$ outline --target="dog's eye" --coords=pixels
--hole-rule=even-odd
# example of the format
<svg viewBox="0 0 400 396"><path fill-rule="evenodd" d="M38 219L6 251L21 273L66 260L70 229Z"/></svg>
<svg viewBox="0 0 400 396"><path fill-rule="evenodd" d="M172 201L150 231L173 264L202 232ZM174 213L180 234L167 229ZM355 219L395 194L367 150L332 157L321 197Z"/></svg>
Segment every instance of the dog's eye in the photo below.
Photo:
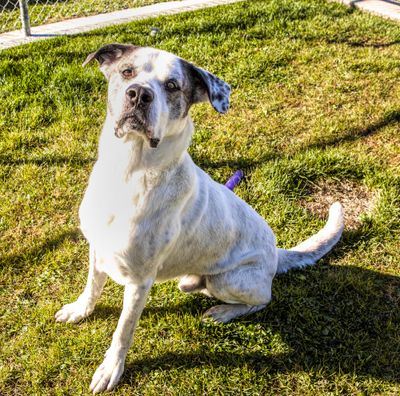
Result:
<svg viewBox="0 0 400 396"><path fill-rule="evenodd" d="M131 68L127 68L122 71L122 72L123 77L126 78L132 78L134 75L134 70Z"/></svg>
<svg viewBox="0 0 400 396"><path fill-rule="evenodd" d="M170 80L165 83L165 85L166 89L170 91L174 91L179 90L179 88L178 83L174 80Z"/></svg>

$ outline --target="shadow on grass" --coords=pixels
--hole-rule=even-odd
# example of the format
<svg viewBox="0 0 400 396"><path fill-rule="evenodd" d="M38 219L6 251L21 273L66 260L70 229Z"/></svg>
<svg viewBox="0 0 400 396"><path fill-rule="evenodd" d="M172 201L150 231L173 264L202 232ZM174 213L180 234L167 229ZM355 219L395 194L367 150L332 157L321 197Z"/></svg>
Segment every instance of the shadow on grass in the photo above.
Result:
<svg viewBox="0 0 400 396"><path fill-rule="evenodd" d="M185 369L204 366L213 367L249 367L258 373L311 372L324 372L324 374L347 374L373 377L394 382L400 380L400 343L398 329L400 318L399 304L400 298L400 278L355 267L330 266L324 264L311 268L277 277L274 284L274 298L271 304L262 312L237 320L236 323L255 324L269 330L266 334L278 334L291 352L277 354L270 350L268 346L271 340L265 335L265 346L262 352L254 352L243 349L243 353L237 353L238 334L230 331L236 322L227 326L217 325L225 328L221 341L221 331L213 332L213 325L205 325L203 330L207 335L207 341L201 349L185 353L176 353L172 352L158 356L141 359L128 364L122 381L133 385L140 380L140 375L157 370ZM202 296L190 297L192 314L197 315L204 307ZM215 352L215 345L230 345L231 341L234 351ZM159 309L163 313L173 313L180 310L179 306L168 306ZM147 314L158 309L146 308ZM183 310L188 312L186 303Z"/></svg>
<svg viewBox="0 0 400 396"><path fill-rule="evenodd" d="M141 381L140 376L151 371L205 367L250 368L261 375L294 372L322 373L326 375L344 374L375 378L392 382L400 381L400 307L400 277L385 274L357 267L330 265L330 261L347 255L359 241L373 237L360 231L347 232L335 251L316 265L302 270L294 270L284 275L277 276L273 282L273 301L262 311L246 317L239 318L229 325L200 324L201 349L183 353L170 352L159 356L151 356L128 362L122 381L134 386ZM174 320L174 315L188 314L199 318L208 308L219 303L200 294L189 294L181 304L165 304L161 306L146 306L141 319L151 316L167 316ZM241 333L245 324L251 326L250 331L254 334L254 325L265 330L257 339L257 344L264 344L258 352L250 351L237 352L238 348L248 343L248 338L241 340L235 328L238 323ZM91 318L98 321L111 316L117 321L121 311L121 306L115 307L99 304ZM285 343L289 352L275 354L271 347L271 337L276 335ZM216 350L217 345L224 345L226 351Z"/></svg>
<svg viewBox="0 0 400 396"><path fill-rule="evenodd" d="M364 127L356 128L350 130L345 134L341 136L331 138L324 141L313 143L306 147L307 149L320 148L326 148L339 145L338 144L349 142L353 142L359 139L365 138L375 134L379 132L384 128L391 125L395 125L400 123L400 110L394 110L396 111L391 111L383 115L381 119L369 125Z"/></svg>
<svg viewBox="0 0 400 396"><path fill-rule="evenodd" d="M326 44L331 45L343 44L348 46L352 48L372 48L376 49L389 48L396 45L400 44L400 40L395 40L386 42L376 41L372 41L368 39L362 38L346 37L340 36L335 36L332 38L328 37L319 35L312 37L304 37L302 38L305 42L312 43L322 42Z"/></svg>
<svg viewBox="0 0 400 396"><path fill-rule="evenodd" d="M66 240L78 241L82 237L80 231L77 229L63 232L56 235L46 239L43 243L39 244L32 249L20 252L22 253L7 255L0 255L0 268L12 267L14 272L23 271L27 264L32 265L32 258L35 258L35 261L44 256L48 253L55 250L61 246Z"/></svg>
<svg viewBox="0 0 400 396"><path fill-rule="evenodd" d="M343 39L338 39L336 40L327 40L328 45L329 44L345 44L351 47L360 48L378 48L376 49L387 48L400 44L400 40L397 40L385 43L374 42L362 41L355 41Z"/></svg>
<svg viewBox="0 0 400 396"><path fill-rule="evenodd" d="M384 114L381 119L367 126L358 128L354 128L338 136L333 136L329 138L314 142L299 148L296 153L297 154L310 150L317 149L327 149L331 147L336 147L341 144L354 142L358 140L363 139L378 133L385 127L393 125L398 125L400 122L400 110L395 110ZM269 161L279 159L288 155L284 152L279 152L277 151L273 153L270 152L264 156L255 160L251 158L244 158L232 160L228 159L224 159L219 161L214 161L205 156L199 155L195 152L191 152L192 160L201 168L206 169L216 169L227 166L233 169L240 169L245 170L260 165L264 164Z"/></svg>
<svg viewBox="0 0 400 396"><path fill-rule="evenodd" d="M87 157L85 158L76 156L46 155L41 157L33 158L29 158L19 157L17 158L5 155L0 155L0 165L19 165L32 164L40 166L44 165L47 166L55 166L67 164L74 165L85 165L90 164L95 162L95 159Z"/></svg>
<svg viewBox="0 0 400 396"><path fill-rule="evenodd" d="M276 152L276 153L263 156L257 159L247 158L236 159L232 160L228 159L224 159L217 161L211 160L205 156L199 155L196 153L191 153L191 156L195 164L207 172L207 169L218 169L224 167L228 167L234 169L241 169L243 170L267 163L268 162L283 157L283 154Z"/></svg>

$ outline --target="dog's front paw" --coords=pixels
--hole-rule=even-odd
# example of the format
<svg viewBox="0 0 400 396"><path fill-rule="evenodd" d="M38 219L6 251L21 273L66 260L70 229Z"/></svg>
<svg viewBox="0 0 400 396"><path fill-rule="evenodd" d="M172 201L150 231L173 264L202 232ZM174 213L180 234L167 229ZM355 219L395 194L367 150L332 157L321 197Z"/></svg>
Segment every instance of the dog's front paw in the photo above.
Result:
<svg viewBox="0 0 400 396"><path fill-rule="evenodd" d="M119 381L124 369L124 365L125 359L119 356L117 357L111 357L108 352L102 364L98 368L94 374L89 389L95 394L106 390L108 391L114 388Z"/></svg>
<svg viewBox="0 0 400 396"><path fill-rule="evenodd" d="M55 315L55 320L58 322L72 323L76 323L85 318L91 313L93 309L92 309L85 303L78 300L73 303L68 304L63 306Z"/></svg>

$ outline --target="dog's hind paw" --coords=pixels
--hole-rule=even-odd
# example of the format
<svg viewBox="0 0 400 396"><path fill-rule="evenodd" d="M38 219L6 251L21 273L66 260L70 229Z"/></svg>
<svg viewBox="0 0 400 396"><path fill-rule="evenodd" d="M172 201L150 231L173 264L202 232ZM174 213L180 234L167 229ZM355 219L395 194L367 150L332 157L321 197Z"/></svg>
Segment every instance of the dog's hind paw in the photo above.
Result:
<svg viewBox="0 0 400 396"><path fill-rule="evenodd" d="M117 384L123 372L124 368L124 363L125 359L120 357L107 357L107 354L103 362L98 368L94 374L89 389L94 394L105 391L105 390L109 391L113 389Z"/></svg>
<svg viewBox="0 0 400 396"><path fill-rule="evenodd" d="M57 322L72 323L76 323L89 316L93 309L91 309L88 305L77 300L73 303L68 304L63 306L55 315L55 319Z"/></svg>
<svg viewBox="0 0 400 396"><path fill-rule="evenodd" d="M226 304L222 305L218 305L211 308L206 311L203 316L203 321L210 320L211 320L218 323L227 323L237 316L235 313L235 309L232 308L232 305Z"/></svg>
<svg viewBox="0 0 400 396"><path fill-rule="evenodd" d="M216 322L223 323L227 323L233 319L237 317L253 313L265 308L266 304L257 305L237 304L224 304L215 306L206 311L203 317L203 320L207 320L209 318Z"/></svg>

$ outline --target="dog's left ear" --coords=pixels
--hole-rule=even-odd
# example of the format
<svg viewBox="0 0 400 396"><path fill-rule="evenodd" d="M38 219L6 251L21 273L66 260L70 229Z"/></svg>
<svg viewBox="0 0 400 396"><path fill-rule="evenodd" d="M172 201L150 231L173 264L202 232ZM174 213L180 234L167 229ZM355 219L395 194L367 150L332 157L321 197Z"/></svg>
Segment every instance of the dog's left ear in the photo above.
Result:
<svg viewBox="0 0 400 396"><path fill-rule="evenodd" d="M134 50L139 47L131 45L121 44L115 43L113 44L109 44L102 47L95 52L88 55L86 59L83 63L83 66L85 66L89 63L95 59L98 63L102 71L107 75L107 70L110 65L114 62L122 57L126 53Z"/></svg>
<svg viewBox="0 0 400 396"><path fill-rule="evenodd" d="M205 70L183 60L183 65L186 70L193 85L192 100L192 104L209 101L212 105L214 109L220 113L227 113L229 106L230 94L231 88L227 83Z"/></svg>

